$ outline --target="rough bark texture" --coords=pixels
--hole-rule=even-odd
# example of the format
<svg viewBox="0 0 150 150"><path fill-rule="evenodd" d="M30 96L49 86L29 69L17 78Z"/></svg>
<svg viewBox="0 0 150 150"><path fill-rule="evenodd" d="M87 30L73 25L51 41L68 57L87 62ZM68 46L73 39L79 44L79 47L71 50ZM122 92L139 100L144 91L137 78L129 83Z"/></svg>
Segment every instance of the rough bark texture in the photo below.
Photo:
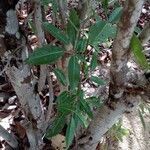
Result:
<svg viewBox="0 0 150 150"><path fill-rule="evenodd" d="M137 107L138 103L137 99L140 100L140 96L135 94L136 93L130 93L130 91L126 91L127 86L127 74L129 71L127 64L130 54L130 48L129 50L130 41L132 37L133 33L141 12L144 1L145 0L127 0L125 5L124 7L123 14L120 21L118 25L118 31L117 36L114 42L112 52L112 59L110 73L110 93L106 106L100 108L91 123L86 133L86 137L83 138L79 140L80 145L79 150L92 150L96 149L96 147L101 138L112 126L123 114L126 110L132 108Z"/></svg>
<svg viewBox="0 0 150 150"><path fill-rule="evenodd" d="M122 102L121 103L119 102L114 106L117 107L113 110L109 109L111 108L107 106L104 106L98 111L94 117L95 118L90 125L88 129L88 131L86 137L80 140L79 143L80 147L79 150L92 150L96 149L97 144L99 143L101 138L113 125L115 123L121 118L124 113L124 112L129 111L129 112L135 109L141 99L141 97L139 96L132 96L124 98L128 101L131 101L127 104L126 102L126 104Z"/></svg>
<svg viewBox="0 0 150 150"><path fill-rule="evenodd" d="M118 25L118 31L117 36L114 42L112 52L112 59L110 73L110 79L109 96L106 100L106 103L98 110L90 124L86 132L85 137L79 139L79 145L78 150L95 150L97 145L102 137L123 114L127 111L132 111L138 104L144 94L149 96L149 91L150 87L148 83L144 80L144 76L140 74L134 82L136 86L129 84L132 79L135 78L134 73L132 74L127 66L128 61L130 56L130 51L129 47L132 36L139 17L141 12L142 6L145 0L127 0L124 9L123 14L120 21ZM48 110L45 115L41 105L40 98L38 92L42 90L43 86L45 85L46 73L46 66L41 67L41 69L38 90L39 91L35 90L35 86L37 83L32 75L31 68L30 66L25 64L24 61L26 59L28 50L26 44L25 38L19 32L19 27L17 18L15 10L15 6L18 1L10 1L0 1L0 7L4 8L0 13L0 17L7 18L0 22L0 31L4 32L0 37L0 54L5 54L6 56L6 51L10 50L12 52L11 55L7 54L8 61L13 57L13 53L18 47L18 45L21 46L21 50L16 53L15 57L18 56L21 61L10 64L5 71L19 99L25 118L23 126L25 127L28 139L30 143L30 148L28 149L35 150L39 149L41 143L42 145L42 137L46 130L50 117L52 106L52 102L54 98L51 93L50 97L51 104L50 102ZM34 17L37 31L37 35L39 42L39 46L43 45L45 41L44 33L42 27L42 16L40 0L34 0L34 4L35 8ZM17 147L17 140L10 134L4 130L0 127L0 132L9 144L13 147ZM62 23L65 27L66 20L66 6L62 0L59 1L59 5L61 13ZM49 84L50 88L49 92L53 92L51 80L49 80ZM72 45L65 49L68 51L72 51ZM140 36L141 40L147 39L147 35L146 38L141 34ZM67 64L62 68L67 70ZM145 28L144 32L149 28ZM67 62L65 57L65 59L65 65ZM87 9L87 2L85 7ZM145 86L147 88L144 90ZM85 19L85 13L84 16Z"/></svg>
<svg viewBox="0 0 150 150"><path fill-rule="evenodd" d="M39 95L38 94L35 90L35 83L36 83L32 75L30 66L25 64L24 61L27 57L27 51L26 41L24 37L19 31L18 21L15 10L15 5L16 5L18 1L8 1L8 5L7 3L3 3L3 8L8 8L4 10L3 11L3 15L6 16L6 20L1 25L3 30L4 36L4 41L6 48L7 52L9 49L12 53L5 56L9 60L14 57L13 52L14 52L17 57L22 60L22 62L12 63L8 67L6 71L5 71L17 95L20 101L21 106L23 110L24 114L26 118L26 123L22 124L27 130L26 131L30 144L30 149L35 150L39 148L39 143L41 139L42 141L42 136L44 128L43 127L44 116L40 101ZM21 47L21 48L18 53L15 51L19 48L17 47ZM6 7L10 5L10 7Z"/></svg>
<svg viewBox="0 0 150 150"><path fill-rule="evenodd" d="M37 32L36 31L38 39L38 43L40 47L45 44L45 37L44 32L42 26L42 15L41 4L40 0L34 0L34 10L35 8L34 15L34 19ZM42 91L43 87L44 89L46 78L46 72L47 68L46 65L41 65L40 68L40 74L38 86L38 90L39 92Z"/></svg>
<svg viewBox="0 0 150 150"><path fill-rule="evenodd" d="M129 71L127 67L127 63L129 59L130 53L129 44L130 46L130 41L132 37L134 30L138 20L141 13L142 8L144 1L145 0L127 0L125 5L124 7L123 14L120 21L118 25L118 31L117 36L114 42L112 52L112 57L110 73L111 80L110 81L110 95L114 97L115 98L119 98L123 96L124 90L126 86L126 75L128 71Z"/></svg>

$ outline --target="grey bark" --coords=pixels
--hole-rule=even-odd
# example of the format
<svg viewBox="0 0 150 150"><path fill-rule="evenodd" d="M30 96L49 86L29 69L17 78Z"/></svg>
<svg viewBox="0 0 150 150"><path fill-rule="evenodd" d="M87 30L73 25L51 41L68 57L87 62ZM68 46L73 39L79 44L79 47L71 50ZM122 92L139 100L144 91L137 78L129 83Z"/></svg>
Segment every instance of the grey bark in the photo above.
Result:
<svg viewBox="0 0 150 150"><path fill-rule="evenodd" d="M129 71L127 64L130 55L130 51L129 47L131 38L140 15L144 1L145 0L127 0L125 5L124 7L123 14L120 21L118 25L118 32L116 37L114 41L112 52L112 58L110 72L110 93L106 106L100 108L94 118L91 122L87 131L86 137L83 138L79 140L80 145L79 150L95 150L97 145L99 142L101 138L112 126L124 113L128 108L133 108L137 106L139 102L135 100L141 100L141 99L140 95L136 95L132 93L129 92L131 91L126 91L127 85L128 87L127 80L127 74Z"/></svg>
<svg viewBox="0 0 150 150"><path fill-rule="evenodd" d="M0 125L0 136L5 139L8 144L13 148L17 148L18 146L18 142L14 136L6 130Z"/></svg>

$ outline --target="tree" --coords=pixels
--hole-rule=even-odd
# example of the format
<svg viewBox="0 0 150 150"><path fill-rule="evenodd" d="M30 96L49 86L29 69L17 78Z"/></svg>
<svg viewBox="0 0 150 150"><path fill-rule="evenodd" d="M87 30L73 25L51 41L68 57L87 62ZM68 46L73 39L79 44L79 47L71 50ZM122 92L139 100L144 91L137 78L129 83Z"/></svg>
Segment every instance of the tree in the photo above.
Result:
<svg viewBox="0 0 150 150"><path fill-rule="evenodd" d="M3 71L7 76L19 100L24 118L22 120L21 126L24 128L30 145L27 149L41 149L43 142L43 136L49 138L61 132L65 125L67 125L65 133L66 137L66 144L68 149L71 146L80 150L94 150L105 133L122 117L125 112L134 110L142 100L148 101L150 96L149 92L150 88L149 82L144 75L144 71L149 69L149 65L142 50L143 48L141 43L146 43L149 39L149 22L143 31L137 36L134 31L141 13L144 0L126 0L123 5L118 7L110 13L109 8L110 3L106 0L102 1L102 5L105 11L106 19L102 20L97 16L94 10L91 6L96 1L80 1L75 9L67 9L67 5L68 1L39 0L27 1L28 9L28 16L21 25L15 8L19 0L7 0L5 1L0 1L0 9L1 7L0 17L3 18L0 22L0 27L2 34L0 38L0 46L1 59L6 66ZM98 45L105 43L111 39L115 39L113 41L110 72L107 83L98 76L93 75L94 71L99 65L98 61L99 49ZM7 142L11 147L16 148L20 146L17 138L8 132L0 125L0 134ZM83 89L83 83L88 81L99 88L98 95L94 95L87 97L86 93ZM37 47L34 51L29 42L29 23L33 32L37 37ZM47 106L43 106L40 94L47 84L48 85L49 97ZM49 2L51 3L52 13L52 21L45 20L44 15ZM135 58L140 67L139 72L128 67L127 63ZM59 94L55 95L53 87L53 82L52 73L54 73L59 83ZM109 92L105 94L101 94L102 89L106 91L109 87ZM53 115L54 106L57 114ZM92 52L92 58L87 54ZM90 57L90 61L91 65L87 65ZM87 50L90 44L91 50ZM75 136L76 141L73 142ZM88 11L90 7L91 12Z"/></svg>

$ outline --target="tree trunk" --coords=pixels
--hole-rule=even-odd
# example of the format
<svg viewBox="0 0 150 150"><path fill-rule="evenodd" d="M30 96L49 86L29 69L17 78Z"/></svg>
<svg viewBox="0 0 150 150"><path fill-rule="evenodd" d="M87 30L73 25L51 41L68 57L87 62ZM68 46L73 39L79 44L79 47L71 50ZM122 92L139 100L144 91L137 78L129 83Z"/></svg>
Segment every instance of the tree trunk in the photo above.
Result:
<svg viewBox="0 0 150 150"><path fill-rule="evenodd" d="M115 39L113 46L112 53L112 57L110 73L110 88L109 86L110 94L108 100L106 100L106 105L99 109L93 120L91 122L87 131L86 132L86 137L84 137L79 140L79 144L80 144L79 150L94 150L102 137L125 112L129 109L129 110L137 106L139 101L141 100L139 93L129 93L131 92L126 90L128 86L128 74L130 71L127 66L127 63L130 57L131 52L129 48L131 39L136 25L140 15L144 1L145 0L127 0L125 5L124 7L123 14L120 21L118 25L118 29L117 36Z"/></svg>

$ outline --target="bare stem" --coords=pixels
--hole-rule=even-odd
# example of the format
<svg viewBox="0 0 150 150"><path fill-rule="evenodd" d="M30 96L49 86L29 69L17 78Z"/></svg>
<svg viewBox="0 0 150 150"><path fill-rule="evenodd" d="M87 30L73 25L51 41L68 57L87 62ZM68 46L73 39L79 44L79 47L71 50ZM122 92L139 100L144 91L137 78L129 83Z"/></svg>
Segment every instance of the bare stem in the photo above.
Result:
<svg viewBox="0 0 150 150"><path fill-rule="evenodd" d="M34 16L35 23L37 34L38 39L39 43L39 46L42 46L45 42L45 37L44 32L42 26L42 13L41 4L40 0L35 0L35 7L34 5L35 9ZM46 69L47 69L46 65L41 65L40 68L40 74L38 86L38 90L39 92L44 88L46 79Z"/></svg>
<svg viewBox="0 0 150 150"><path fill-rule="evenodd" d="M134 30L135 27L140 16L140 15L144 1L145 0L126 0L126 4L124 7L123 14L120 21L118 25L118 32L116 37L114 41L112 52L112 59L110 73L110 95L108 99L107 100L111 105L107 104L101 107L90 124L85 138L80 139L81 146L80 146L79 150L95 150L97 145L102 137L123 114L128 109L136 107L141 99L142 98L138 95L127 94L125 90L126 89L127 77L128 70L127 63L130 57L130 48L129 50L130 41L132 37Z"/></svg>
<svg viewBox="0 0 150 150"><path fill-rule="evenodd" d="M54 94L52 82L49 70L47 70L47 74L49 87L49 101L48 110L46 116L47 114L46 119L46 121L49 122L50 120L52 110L54 98Z"/></svg>

